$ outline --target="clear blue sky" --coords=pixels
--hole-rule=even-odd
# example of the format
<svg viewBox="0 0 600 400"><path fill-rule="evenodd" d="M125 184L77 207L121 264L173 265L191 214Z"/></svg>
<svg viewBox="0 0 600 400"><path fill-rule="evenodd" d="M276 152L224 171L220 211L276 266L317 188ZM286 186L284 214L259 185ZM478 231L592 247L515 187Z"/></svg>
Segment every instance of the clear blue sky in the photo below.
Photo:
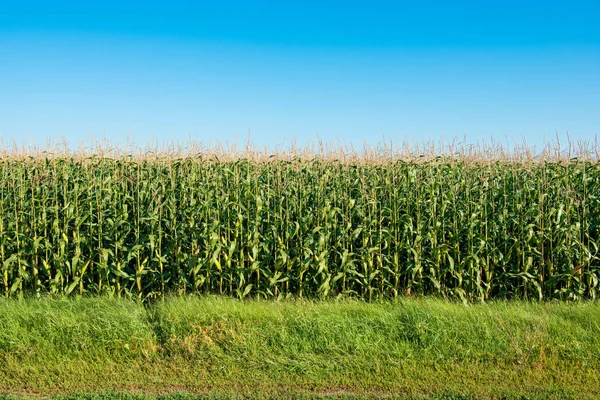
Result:
<svg viewBox="0 0 600 400"><path fill-rule="evenodd" d="M465 135L470 142L492 138L501 141L526 139L531 145L569 133L572 140L593 140L600 131L600 1L454 1L450 2L430 1L238 1L53 1L3 0L0 9L0 133L4 143L43 142L64 137L71 143L105 137L118 144L128 136L135 142L197 140L244 141L249 131L255 145L283 144L295 138L299 142L341 139L355 145L380 141L462 139Z"/></svg>

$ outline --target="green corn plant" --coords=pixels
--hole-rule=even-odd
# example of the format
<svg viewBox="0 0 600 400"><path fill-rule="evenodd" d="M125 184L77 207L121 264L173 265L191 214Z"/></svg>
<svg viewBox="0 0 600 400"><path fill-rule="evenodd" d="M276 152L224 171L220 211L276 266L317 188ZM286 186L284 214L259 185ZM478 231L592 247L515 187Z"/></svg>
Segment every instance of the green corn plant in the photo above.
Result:
<svg viewBox="0 0 600 400"><path fill-rule="evenodd" d="M369 300L407 295L429 295L473 301L503 298L579 300L597 298L600 273L600 164L595 160L556 158L476 158L465 153L436 157L379 158L374 153L347 159L344 155L255 158L251 152L239 158L206 154L176 156L160 153L136 156L73 156L38 154L27 156L4 154L0 159L0 292L5 296L56 294L82 295L88 293L158 299L168 294L211 293L240 297L317 297L354 296Z"/></svg>

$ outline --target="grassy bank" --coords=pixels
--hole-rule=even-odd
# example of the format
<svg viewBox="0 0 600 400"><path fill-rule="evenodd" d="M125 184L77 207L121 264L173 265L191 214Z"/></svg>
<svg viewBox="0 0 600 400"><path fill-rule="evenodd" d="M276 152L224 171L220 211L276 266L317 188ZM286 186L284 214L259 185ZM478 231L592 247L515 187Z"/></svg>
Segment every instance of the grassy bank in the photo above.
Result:
<svg viewBox="0 0 600 400"><path fill-rule="evenodd" d="M503 302L469 306L430 299L372 303L353 301L325 302L293 301L244 301L207 297L185 297L144 305L133 301L104 298L85 298L65 300L0 300L0 394L27 395L68 395L106 390L145 396L184 392L190 395L275 397L312 396L378 396L391 394L404 397L445 396L560 398L591 398L600 396L600 305L593 303L547 303Z"/></svg>

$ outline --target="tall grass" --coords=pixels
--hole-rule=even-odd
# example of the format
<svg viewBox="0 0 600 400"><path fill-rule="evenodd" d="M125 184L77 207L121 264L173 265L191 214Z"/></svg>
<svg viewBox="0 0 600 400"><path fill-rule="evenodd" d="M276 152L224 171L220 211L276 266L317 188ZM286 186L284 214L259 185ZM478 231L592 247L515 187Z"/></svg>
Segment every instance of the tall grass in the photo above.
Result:
<svg viewBox="0 0 600 400"><path fill-rule="evenodd" d="M109 390L150 396L180 390L200 394L225 393L231 399L331 398L336 392L343 398L435 398L449 392L461 394L460 399L595 399L600 398L600 303L583 301L572 304L556 302L492 301L485 304L462 304L432 298L368 302L348 299L337 301L286 300L280 302L259 300L238 301L224 296L201 296L187 295L144 304L138 300L100 296L85 298L0 299L0 395L23 394L34 398ZM119 398L113 393L98 398Z"/></svg>
<svg viewBox="0 0 600 400"><path fill-rule="evenodd" d="M241 297L271 297L290 296L318 298L346 295L369 299L402 295L430 295L467 300L498 298L545 299L594 299L598 296L600 228L600 165L586 144L575 155L557 148L538 154L528 150L450 148L438 155L433 148L423 157L422 151L398 153L386 146L361 153L294 151L273 156L249 150L239 153L193 151L185 153L105 154L52 154L39 151L3 153L0 158L0 289L4 296L97 293L155 299L167 293L214 293Z"/></svg>

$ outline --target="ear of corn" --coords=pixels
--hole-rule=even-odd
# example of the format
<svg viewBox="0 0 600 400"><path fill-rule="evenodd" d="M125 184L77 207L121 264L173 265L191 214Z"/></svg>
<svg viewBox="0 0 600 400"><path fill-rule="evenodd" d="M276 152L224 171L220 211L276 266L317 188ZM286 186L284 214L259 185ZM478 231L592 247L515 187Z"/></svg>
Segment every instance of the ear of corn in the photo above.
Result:
<svg viewBox="0 0 600 400"><path fill-rule="evenodd" d="M106 294L156 299L168 293L214 293L240 297L325 297L349 295L367 299L413 294L483 301L490 298L557 299L596 299L600 274L600 165L594 160L502 160L478 161L466 157L415 159L387 159L377 162L364 158L345 160L276 157L264 160L238 158L229 160L199 156L167 157L39 156L31 157L4 155L0 162L0 290L5 297L32 294Z"/></svg>

